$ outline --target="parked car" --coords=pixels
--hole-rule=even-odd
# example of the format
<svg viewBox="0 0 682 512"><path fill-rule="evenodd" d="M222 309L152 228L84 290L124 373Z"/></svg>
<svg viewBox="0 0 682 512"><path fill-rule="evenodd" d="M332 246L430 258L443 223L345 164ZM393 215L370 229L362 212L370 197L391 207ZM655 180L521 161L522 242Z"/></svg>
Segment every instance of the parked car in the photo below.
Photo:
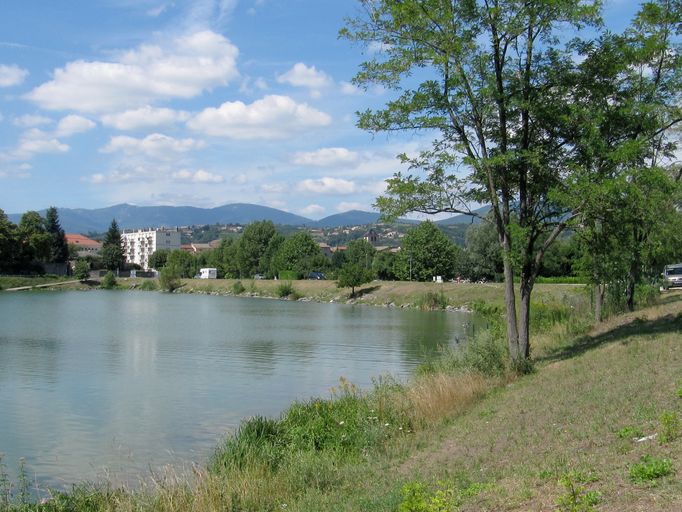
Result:
<svg viewBox="0 0 682 512"><path fill-rule="evenodd" d="M682 287L682 262L677 264L669 265L665 266L663 274L664 282L664 286L667 288Z"/></svg>
<svg viewBox="0 0 682 512"><path fill-rule="evenodd" d="M262 280L266 279L266 276L258 273L253 276L253 279L258 280Z"/></svg>
<svg viewBox="0 0 682 512"><path fill-rule="evenodd" d="M324 273L320 272L310 272L308 275L308 279L311 280L326 280Z"/></svg>

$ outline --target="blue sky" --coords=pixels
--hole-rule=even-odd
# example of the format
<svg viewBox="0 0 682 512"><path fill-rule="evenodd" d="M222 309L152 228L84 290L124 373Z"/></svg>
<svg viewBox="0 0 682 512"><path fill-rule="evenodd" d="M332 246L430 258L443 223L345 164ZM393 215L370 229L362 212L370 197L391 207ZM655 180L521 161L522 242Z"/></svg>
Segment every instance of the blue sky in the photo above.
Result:
<svg viewBox="0 0 682 512"><path fill-rule="evenodd" d="M51 206L97 208L124 202L140 205L187 205L208 207L237 202L257 203L316 218L352 209L369 210L376 196L384 190L384 180L399 169L395 154L415 151L428 141L423 135L373 136L355 128L355 111L382 104L391 96L383 90L359 91L349 83L365 56L362 49L336 37L345 17L358 13L359 5L355 0L69 0L4 0L0 25L0 207L8 214ZM612 30L622 30L635 11L638 1L606 0L605 17Z"/></svg>

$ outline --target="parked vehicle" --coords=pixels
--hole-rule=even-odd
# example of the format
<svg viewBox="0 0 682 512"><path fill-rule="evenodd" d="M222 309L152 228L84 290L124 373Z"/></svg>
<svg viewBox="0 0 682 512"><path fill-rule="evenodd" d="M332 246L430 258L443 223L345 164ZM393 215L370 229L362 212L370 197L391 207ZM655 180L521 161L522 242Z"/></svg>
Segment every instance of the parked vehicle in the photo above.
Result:
<svg viewBox="0 0 682 512"><path fill-rule="evenodd" d="M664 269L663 275L664 281L664 287L669 288L678 287L682 287L682 263L677 263L679 264L667 265Z"/></svg>
<svg viewBox="0 0 682 512"><path fill-rule="evenodd" d="M308 279L311 280L326 280L326 277L324 273L320 272L310 272L308 275Z"/></svg>
<svg viewBox="0 0 682 512"><path fill-rule="evenodd" d="M198 278L203 279L217 279L217 269L215 268L202 268L201 267L199 275L198 273Z"/></svg>

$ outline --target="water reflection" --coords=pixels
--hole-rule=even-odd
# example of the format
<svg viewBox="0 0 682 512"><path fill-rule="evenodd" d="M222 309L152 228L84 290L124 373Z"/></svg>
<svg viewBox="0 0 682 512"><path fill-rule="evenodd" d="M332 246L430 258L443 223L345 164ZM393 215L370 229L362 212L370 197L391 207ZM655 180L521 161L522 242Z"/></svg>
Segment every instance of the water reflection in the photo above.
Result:
<svg viewBox="0 0 682 512"><path fill-rule="evenodd" d="M11 469L22 456L43 485L61 485L94 477L106 470L123 477L147 472L148 468L181 461L204 461L225 431L235 428L242 418L257 414L276 415L293 400L328 394L341 375L361 386L370 386L372 377L387 373L404 378L418 364L465 335L467 315L440 312L428 313L377 308L238 298L176 295L138 292L64 292L60 293L0 294L0 450Z"/></svg>

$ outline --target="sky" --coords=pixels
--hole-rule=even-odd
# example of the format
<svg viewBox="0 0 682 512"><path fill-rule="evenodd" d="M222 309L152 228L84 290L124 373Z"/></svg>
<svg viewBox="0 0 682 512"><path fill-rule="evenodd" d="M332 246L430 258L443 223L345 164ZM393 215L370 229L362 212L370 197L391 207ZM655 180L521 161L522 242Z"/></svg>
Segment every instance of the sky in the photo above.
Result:
<svg viewBox="0 0 682 512"><path fill-rule="evenodd" d="M353 209L370 210L375 198L385 190L385 180L401 169L395 155L416 152L430 142L426 134L372 135L357 128L355 112L383 105L394 93L378 88L359 90L349 82L372 51L336 37L346 18L360 13L358 0L30 0L4 0L0 22L0 209L12 214L54 206L65 208L99 208L117 204L194 206L208 208L241 201L270 206L315 219ZM605 20L610 28L621 31L638 8L635 0L605 0Z"/></svg>

